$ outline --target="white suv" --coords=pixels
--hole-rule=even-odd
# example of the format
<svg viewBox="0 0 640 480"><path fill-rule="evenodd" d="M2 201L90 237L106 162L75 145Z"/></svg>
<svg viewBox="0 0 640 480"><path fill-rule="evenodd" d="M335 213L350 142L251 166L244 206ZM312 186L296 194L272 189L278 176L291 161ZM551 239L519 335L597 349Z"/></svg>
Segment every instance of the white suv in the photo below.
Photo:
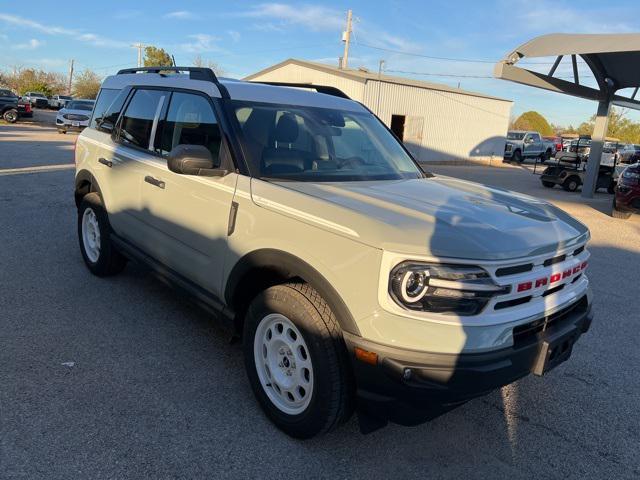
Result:
<svg viewBox="0 0 640 480"><path fill-rule="evenodd" d="M88 268L98 276L119 273L128 259L139 260L172 284L191 293L198 303L228 320L242 338L248 379L262 408L279 429L303 439L327 431L344 422L357 407L363 428L375 428L389 420L408 425L426 421L467 401L533 372L540 375L569 358L574 342L590 327L591 296L586 275L588 228L555 207L533 198L424 172L386 126L365 107L333 88L305 85L278 86L219 79L207 68L157 67L124 70L104 80L90 124L77 141L75 194L81 252Z"/></svg>

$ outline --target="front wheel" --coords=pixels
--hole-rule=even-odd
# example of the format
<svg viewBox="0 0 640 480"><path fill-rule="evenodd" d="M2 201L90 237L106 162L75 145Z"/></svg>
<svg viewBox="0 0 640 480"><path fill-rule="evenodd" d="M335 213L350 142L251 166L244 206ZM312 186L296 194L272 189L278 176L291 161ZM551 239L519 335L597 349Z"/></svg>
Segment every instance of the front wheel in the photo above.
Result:
<svg viewBox="0 0 640 480"><path fill-rule="evenodd" d="M521 164L523 161L524 160L522 154L520 150L516 150L513 154L512 156L513 162L518 163L516 164Z"/></svg>
<svg viewBox="0 0 640 480"><path fill-rule="evenodd" d="M78 212L78 233L80 248L85 264L92 273L98 276L109 276L119 273L125 266L126 260L113 246L110 239L110 225L100 197L96 192L87 194L82 200Z"/></svg>
<svg viewBox="0 0 640 480"><path fill-rule="evenodd" d="M17 110L13 109L11 109L6 111L3 115L3 119L9 123L15 123L18 119L18 114Z"/></svg>
<svg viewBox="0 0 640 480"><path fill-rule="evenodd" d="M565 180L562 186L563 186L564 190L571 192L575 192L581 184L579 178L575 176L572 176Z"/></svg>
<svg viewBox="0 0 640 480"><path fill-rule="evenodd" d="M243 348L246 369L251 386L262 409L275 425L289 435L296 438L308 438L328 432L348 419L351 413L353 389L346 350L335 316L322 297L309 285L302 283L290 283L271 287L259 294L250 304L245 320L243 336Z"/></svg>

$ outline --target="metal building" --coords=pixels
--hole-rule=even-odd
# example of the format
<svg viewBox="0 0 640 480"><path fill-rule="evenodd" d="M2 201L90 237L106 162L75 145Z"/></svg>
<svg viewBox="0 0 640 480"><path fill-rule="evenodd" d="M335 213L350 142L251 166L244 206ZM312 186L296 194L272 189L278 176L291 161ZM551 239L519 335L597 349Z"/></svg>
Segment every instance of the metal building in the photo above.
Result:
<svg viewBox="0 0 640 480"><path fill-rule="evenodd" d="M342 69L319 63L290 59L246 77L244 80L299 83L335 86L352 98L365 104L402 139L417 160L427 162L460 161L477 161L483 163L495 163L502 160L512 105L512 101L450 87L444 85L375 73L362 69Z"/></svg>

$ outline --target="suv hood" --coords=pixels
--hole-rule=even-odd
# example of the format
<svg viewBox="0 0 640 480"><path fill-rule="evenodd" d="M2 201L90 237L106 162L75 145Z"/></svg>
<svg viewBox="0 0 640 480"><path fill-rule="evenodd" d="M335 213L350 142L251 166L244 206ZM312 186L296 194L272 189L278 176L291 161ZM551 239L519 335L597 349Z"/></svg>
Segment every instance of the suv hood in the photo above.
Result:
<svg viewBox="0 0 640 480"><path fill-rule="evenodd" d="M321 225L350 232L350 236L373 247L401 253L481 260L504 260L556 252L560 249L581 243L588 238L589 232L585 226L558 208L540 200L513 192L446 177L438 176L424 179L389 181L331 183L281 182L266 183L261 181L254 183L254 200L266 208L273 208L277 204L265 199L271 196L266 190L262 196L255 188L261 183L263 189L268 185L298 192L300 197L289 195L282 197L282 203L295 208L287 207L280 212L292 214L301 219L320 219Z"/></svg>

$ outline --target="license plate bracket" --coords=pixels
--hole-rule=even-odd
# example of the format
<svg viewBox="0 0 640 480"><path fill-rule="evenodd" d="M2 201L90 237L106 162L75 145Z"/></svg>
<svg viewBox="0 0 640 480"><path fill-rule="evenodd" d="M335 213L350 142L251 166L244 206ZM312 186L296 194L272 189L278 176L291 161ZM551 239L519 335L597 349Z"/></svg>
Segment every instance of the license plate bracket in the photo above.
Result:
<svg viewBox="0 0 640 480"><path fill-rule="evenodd" d="M575 327L570 329L562 331L557 334L549 336L542 341L540 348L532 369L532 373L537 376L541 376L565 361L571 356L573 346L578 336Z"/></svg>
<svg viewBox="0 0 640 480"><path fill-rule="evenodd" d="M73 121L72 123L72 127L79 127L79 122L77 121Z"/></svg>

